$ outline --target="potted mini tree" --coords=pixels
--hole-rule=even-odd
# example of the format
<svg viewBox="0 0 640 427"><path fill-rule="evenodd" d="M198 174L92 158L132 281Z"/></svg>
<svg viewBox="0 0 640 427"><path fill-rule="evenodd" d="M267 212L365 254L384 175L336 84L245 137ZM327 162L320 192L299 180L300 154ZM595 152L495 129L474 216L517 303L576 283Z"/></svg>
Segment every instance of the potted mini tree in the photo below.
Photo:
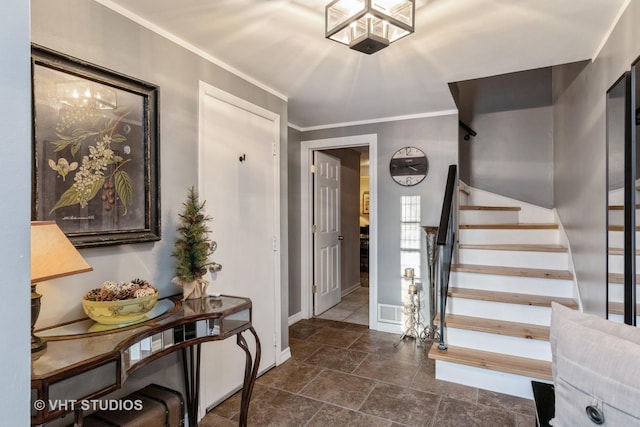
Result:
<svg viewBox="0 0 640 427"><path fill-rule="evenodd" d="M179 215L180 219L177 227L178 237L176 238L172 255L177 260L176 267L176 277L172 278L173 283L183 288L183 299L192 299L203 298L207 296L208 281L203 278L208 270L220 271L221 265L210 260L210 258L217 246L216 242L210 240L208 222L212 219L204 213L205 202L200 203L195 188L191 187L188 192L187 200L183 205L183 211Z"/></svg>

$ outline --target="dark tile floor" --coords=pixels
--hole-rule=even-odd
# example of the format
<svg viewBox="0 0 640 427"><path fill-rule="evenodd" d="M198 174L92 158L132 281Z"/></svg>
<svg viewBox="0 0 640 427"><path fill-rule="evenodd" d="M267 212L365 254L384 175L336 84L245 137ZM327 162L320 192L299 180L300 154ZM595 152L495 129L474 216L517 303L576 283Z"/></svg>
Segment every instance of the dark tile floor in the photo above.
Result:
<svg viewBox="0 0 640 427"><path fill-rule="evenodd" d="M440 426L463 427L469 426L508 427L536 426L533 401L441 381L434 378L434 363L426 357L425 349L417 347L413 339L407 339L395 349L394 344L400 336L371 330L365 326L322 319L302 320L290 327L291 359L258 378L252 398L249 413L249 426L365 427ZM231 426L237 424L240 401L240 394L235 394L208 413L200 423L201 427Z"/></svg>

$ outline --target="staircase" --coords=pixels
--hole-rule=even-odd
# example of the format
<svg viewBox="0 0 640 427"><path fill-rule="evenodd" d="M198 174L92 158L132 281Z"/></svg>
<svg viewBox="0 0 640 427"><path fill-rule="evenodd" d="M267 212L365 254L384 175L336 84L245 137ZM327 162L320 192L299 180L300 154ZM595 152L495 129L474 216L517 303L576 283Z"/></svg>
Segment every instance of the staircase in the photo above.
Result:
<svg viewBox="0 0 640 427"><path fill-rule="evenodd" d="M429 351L429 357L436 360L436 378L527 398L532 398L531 380L551 382L551 354L549 342L550 306L555 301L574 309L578 309L573 272L564 234L555 220L553 211L464 186L460 190L458 245L457 261L452 265L445 319L445 338L448 350L440 351L436 342Z"/></svg>

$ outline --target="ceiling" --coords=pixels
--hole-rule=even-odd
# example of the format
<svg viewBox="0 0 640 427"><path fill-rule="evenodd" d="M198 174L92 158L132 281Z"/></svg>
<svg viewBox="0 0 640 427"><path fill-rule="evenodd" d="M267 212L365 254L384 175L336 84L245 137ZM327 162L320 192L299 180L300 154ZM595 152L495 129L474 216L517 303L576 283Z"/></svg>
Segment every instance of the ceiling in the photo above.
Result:
<svg viewBox="0 0 640 427"><path fill-rule="evenodd" d="M385 118L428 115L457 109L446 84L453 82L589 59L595 55L628 0L416 0L415 33L372 55L366 55L324 38L324 7L328 0L95 0L157 31L167 33L193 48L203 52L288 100L289 123L300 130L344 123L375 121Z"/></svg>

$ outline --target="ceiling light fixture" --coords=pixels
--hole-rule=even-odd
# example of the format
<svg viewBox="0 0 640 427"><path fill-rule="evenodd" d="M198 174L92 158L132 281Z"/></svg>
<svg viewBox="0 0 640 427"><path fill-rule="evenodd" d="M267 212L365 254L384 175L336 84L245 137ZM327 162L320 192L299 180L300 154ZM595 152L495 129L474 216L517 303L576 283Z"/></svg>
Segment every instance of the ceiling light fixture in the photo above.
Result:
<svg viewBox="0 0 640 427"><path fill-rule="evenodd" d="M334 0L325 7L325 37L346 45L355 50L368 54L372 54L386 47L390 44L414 32L415 22L415 0Z"/></svg>

